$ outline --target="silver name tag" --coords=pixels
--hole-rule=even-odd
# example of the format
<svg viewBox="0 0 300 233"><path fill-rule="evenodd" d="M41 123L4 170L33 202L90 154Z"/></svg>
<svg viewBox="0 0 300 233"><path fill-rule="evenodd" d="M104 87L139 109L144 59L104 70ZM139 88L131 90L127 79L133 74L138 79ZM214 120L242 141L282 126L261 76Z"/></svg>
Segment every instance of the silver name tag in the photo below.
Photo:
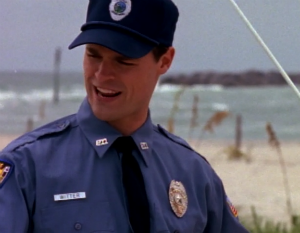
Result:
<svg viewBox="0 0 300 233"><path fill-rule="evenodd" d="M58 194L54 195L54 201L64 201L68 200L81 199L85 199L86 197L86 193L84 192L76 192L78 193L74 193Z"/></svg>

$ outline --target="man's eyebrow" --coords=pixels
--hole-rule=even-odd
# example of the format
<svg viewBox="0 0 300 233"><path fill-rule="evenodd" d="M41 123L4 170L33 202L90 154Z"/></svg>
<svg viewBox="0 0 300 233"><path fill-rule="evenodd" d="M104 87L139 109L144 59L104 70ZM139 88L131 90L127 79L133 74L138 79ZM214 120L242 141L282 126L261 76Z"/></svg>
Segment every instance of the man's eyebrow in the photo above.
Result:
<svg viewBox="0 0 300 233"><path fill-rule="evenodd" d="M121 54L117 54L117 55L113 57L117 60L129 61L133 61L137 59L134 58L131 58L123 55ZM100 56L100 54L98 50L92 47L86 46L86 50L90 53L94 55Z"/></svg>
<svg viewBox="0 0 300 233"><path fill-rule="evenodd" d="M95 49L91 47L86 46L86 50L91 53L94 54L99 55L99 52Z"/></svg>
<svg viewBox="0 0 300 233"><path fill-rule="evenodd" d="M126 56L119 54L115 57L115 58L119 60L123 60L132 61L137 60L134 58L126 57Z"/></svg>

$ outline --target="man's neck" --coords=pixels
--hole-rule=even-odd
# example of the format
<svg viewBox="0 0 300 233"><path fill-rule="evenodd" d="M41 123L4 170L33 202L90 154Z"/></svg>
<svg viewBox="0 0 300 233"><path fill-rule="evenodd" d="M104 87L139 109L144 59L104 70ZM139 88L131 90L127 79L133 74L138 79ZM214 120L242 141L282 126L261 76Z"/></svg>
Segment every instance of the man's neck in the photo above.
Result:
<svg viewBox="0 0 300 233"><path fill-rule="evenodd" d="M122 121L118 120L119 121L107 122L109 124L121 133L121 134L125 136L129 136L131 135L143 125L146 121L148 116L148 112L144 113L137 116L129 116L125 118L127 119L122 119Z"/></svg>

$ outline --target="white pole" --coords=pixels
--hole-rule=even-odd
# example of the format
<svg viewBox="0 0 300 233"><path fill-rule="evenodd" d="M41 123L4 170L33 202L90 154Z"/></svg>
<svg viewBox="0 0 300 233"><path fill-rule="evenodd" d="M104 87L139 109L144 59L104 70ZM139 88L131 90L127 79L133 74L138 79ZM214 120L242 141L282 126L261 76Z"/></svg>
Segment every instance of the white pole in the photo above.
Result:
<svg viewBox="0 0 300 233"><path fill-rule="evenodd" d="M281 74L286 81L295 92L296 94L299 98L300 100L300 93L299 91L293 82L280 64L276 58L272 53L268 47L260 36L247 18L244 14L243 12L234 0L229 0L247 25L248 27L254 35L260 44L264 49L270 58L272 60L279 70Z"/></svg>

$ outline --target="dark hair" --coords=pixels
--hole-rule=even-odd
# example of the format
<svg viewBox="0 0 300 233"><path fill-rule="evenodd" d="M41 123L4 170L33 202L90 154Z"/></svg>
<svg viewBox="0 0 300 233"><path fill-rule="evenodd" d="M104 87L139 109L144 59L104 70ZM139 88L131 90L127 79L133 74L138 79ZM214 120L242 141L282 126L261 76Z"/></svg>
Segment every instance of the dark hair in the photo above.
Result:
<svg viewBox="0 0 300 233"><path fill-rule="evenodd" d="M168 50L170 48L162 45L159 45L153 48L155 49L152 50L154 57L155 60L158 61L159 61L159 60L163 54L164 55Z"/></svg>

